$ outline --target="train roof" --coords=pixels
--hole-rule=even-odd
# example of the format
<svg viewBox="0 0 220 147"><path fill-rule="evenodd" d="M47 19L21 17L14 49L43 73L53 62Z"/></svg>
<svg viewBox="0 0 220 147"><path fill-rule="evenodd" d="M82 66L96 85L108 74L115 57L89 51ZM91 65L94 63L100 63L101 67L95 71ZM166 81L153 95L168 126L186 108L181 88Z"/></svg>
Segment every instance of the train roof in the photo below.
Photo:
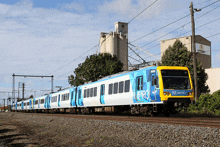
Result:
<svg viewBox="0 0 220 147"><path fill-rule="evenodd" d="M156 69L158 66L151 66L149 67L143 68L139 70L133 71L126 71L118 73L104 77L101 79L100 79L97 81L86 84L81 85L78 87L82 86L85 86L96 83L103 81L105 81L112 78L116 78L122 76L123 76L137 72L140 72L146 70Z"/></svg>

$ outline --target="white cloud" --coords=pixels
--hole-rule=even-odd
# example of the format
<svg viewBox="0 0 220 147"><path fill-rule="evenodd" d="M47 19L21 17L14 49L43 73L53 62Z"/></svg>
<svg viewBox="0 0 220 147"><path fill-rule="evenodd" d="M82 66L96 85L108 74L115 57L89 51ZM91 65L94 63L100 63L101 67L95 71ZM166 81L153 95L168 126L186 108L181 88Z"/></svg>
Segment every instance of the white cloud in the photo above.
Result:
<svg viewBox="0 0 220 147"><path fill-rule="evenodd" d="M155 1L153 0L118 0L108 1L101 5L96 5L92 6L96 12L88 13L84 4L73 3L69 4L61 4L56 8L51 9L33 7L33 1L29 0L24 0L12 5L0 4L0 61L0 83L4 83L6 88L11 89L12 75L13 73L17 74L54 75L55 83L57 85L65 86L67 83L67 76L71 74L70 71L75 69L79 63L84 61L85 57L96 52L97 48L95 48L90 52L85 52L98 44L100 32L108 32L114 30L114 23L118 21L123 21L127 22ZM185 15L189 14L189 1L188 5L183 2L168 0L160 0L151 7L135 19L129 25L129 40L131 41L136 39L170 23ZM134 43L135 45L142 46L177 28L190 20L190 16L176 23L175 24L143 38ZM190 24L144 47L151 53L156 54L160 52L160 45L152 49L150 49L161 41L159 40L172 38L191 29ZM212 25L196 30L196 34L200 34L205 37L219 32L219 20L212 24ZM195 21L197 26L201 25L216 18L220 12L217 8L213 13ZM41 88L50 89L50 83L44 81L40 82L33 80L32 86L36 85L36 90ZM219 41L219 37L209 38L213 45ZM212 8L198 12L195 16L196 17L205 13ZM66 64L83 54L83 56L67 66ZM147 60L153 60L156 58L147 58ZM220 55L212 57L218 59ZM146 57L145 53L139 53ZM62 66L62 70L57 70Z"/></svg>
<svg viewBox="0 0 220 147"><path fill-rule="evenodd" d="M74 10L78 12L82 12L86 10L85 9L82 5L75 3L71 2L73 3L67 4L62 4L60 5L61 9L66 10Z"/></svg>

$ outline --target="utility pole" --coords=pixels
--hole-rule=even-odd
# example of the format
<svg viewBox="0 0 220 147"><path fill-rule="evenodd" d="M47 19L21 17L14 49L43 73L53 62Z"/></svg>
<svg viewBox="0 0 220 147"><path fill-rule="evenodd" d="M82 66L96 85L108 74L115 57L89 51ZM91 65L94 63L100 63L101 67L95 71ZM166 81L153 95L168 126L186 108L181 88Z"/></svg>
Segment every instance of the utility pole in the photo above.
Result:
<svg viewBox="0 0 220 147"><path fill-rule="evenodd" d="M25 84L23 82L22 87L23 90L22 91L22 99L24 99L24 92Z"/></svg>
<svg viewBox="0 0 220 147"><path fill-rule="evenodd" d="M5 98L4 100L4 113L5 111Z"/></svg>
<svg viewBox="0 0 220 147"><path fill-rule="evenodd" d="M197 74L197 63L196 56L195 41L195 30L194 15L193 2L191 2L190 5L191 19L192 35L192 44L191 48L192 46L193 58L193 62L194 78L194 93L195 101L197 101L198 97L198 91L197 93L198 89Z"/></svg>

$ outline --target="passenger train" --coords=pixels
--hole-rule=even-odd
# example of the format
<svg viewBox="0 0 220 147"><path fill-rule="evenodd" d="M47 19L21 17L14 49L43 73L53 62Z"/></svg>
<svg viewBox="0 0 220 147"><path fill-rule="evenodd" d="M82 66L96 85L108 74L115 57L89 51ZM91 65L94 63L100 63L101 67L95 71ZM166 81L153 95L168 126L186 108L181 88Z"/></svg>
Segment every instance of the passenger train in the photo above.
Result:
<svg viewBox="0 0 220 147"><path fill-rule="evenodd" d="M190 73L187 67L171 66L153 66L134 71L127 71L113 75L108 76L97 81L78 86L79 87L73 87L36 98L29 99L15 103L12 107L12 110L19 111L24 111L28 112L32 111L37 112L59 112L67 110L74 113L83 113L106 112L129 112L132 114L138 114L149 115L161 113L168 110L171 111L178 106L186 106L194 100L194 95L193 86Z"/></svg>

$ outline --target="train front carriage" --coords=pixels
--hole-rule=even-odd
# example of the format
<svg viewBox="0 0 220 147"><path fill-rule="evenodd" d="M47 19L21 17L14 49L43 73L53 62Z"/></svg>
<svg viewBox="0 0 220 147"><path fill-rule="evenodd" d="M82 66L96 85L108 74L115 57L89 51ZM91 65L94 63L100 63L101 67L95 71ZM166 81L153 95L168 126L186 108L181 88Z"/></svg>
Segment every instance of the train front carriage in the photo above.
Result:
<svg viewBox="0 0 220 147"><path fill-rule="evenodd" d="M165 103L171 103L183 104L187 106L192 101L194 101L194 97L193 86L191 78L189 71L187 67L175 67L169 66L171 67L162 66L157 68L159 77L160 96L162 101Z"/></svg>

